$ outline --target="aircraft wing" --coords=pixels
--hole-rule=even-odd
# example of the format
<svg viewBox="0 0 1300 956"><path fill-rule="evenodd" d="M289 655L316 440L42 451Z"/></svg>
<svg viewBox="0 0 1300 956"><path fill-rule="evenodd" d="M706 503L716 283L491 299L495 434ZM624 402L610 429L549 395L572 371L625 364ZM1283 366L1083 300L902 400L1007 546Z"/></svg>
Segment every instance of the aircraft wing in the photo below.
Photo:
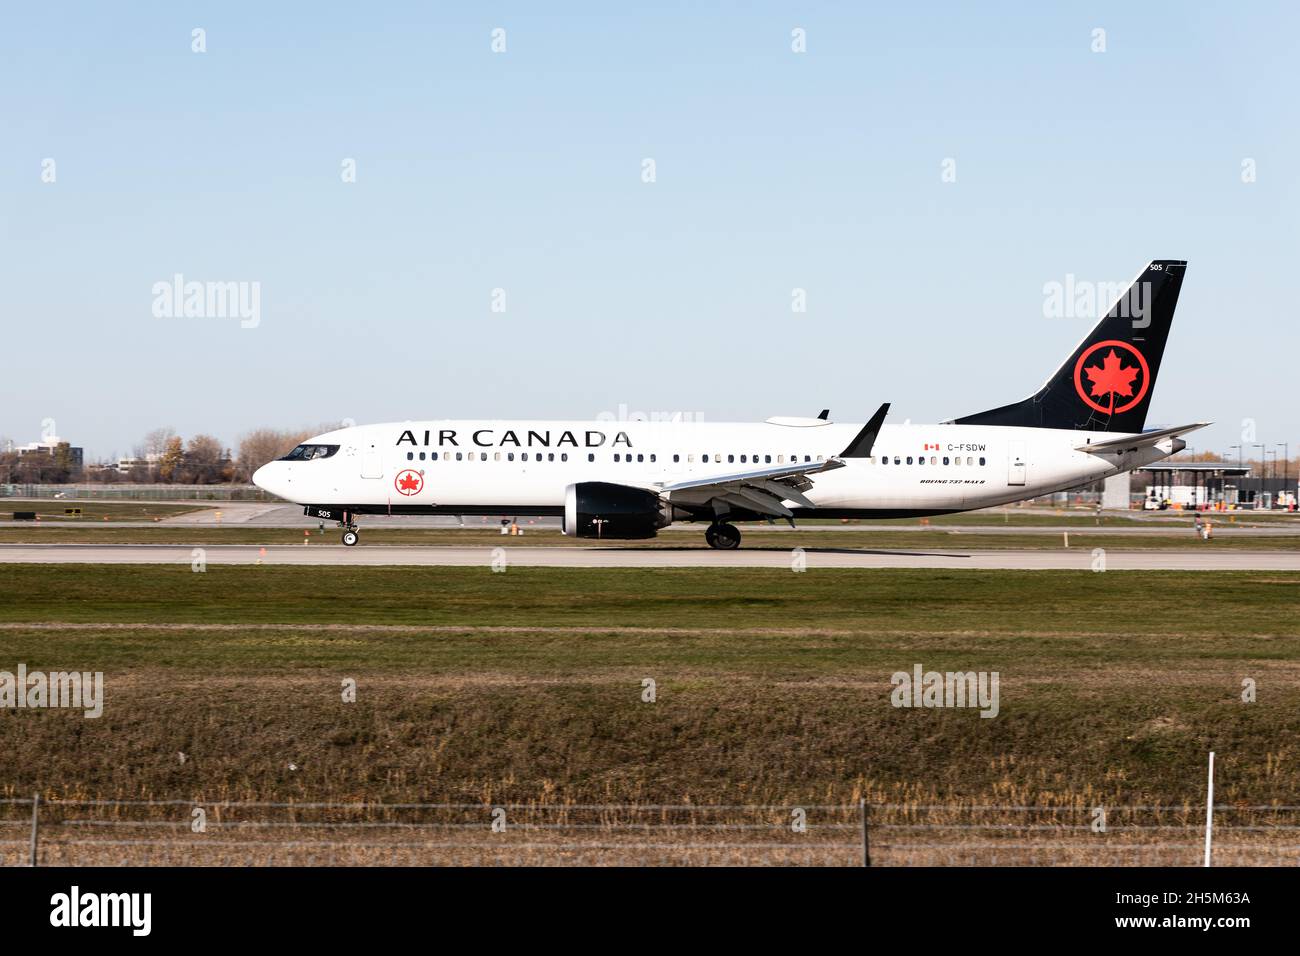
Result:
<svg viewBox="0 0 1300 956"><path fill-rule="evenodd" d="M793 512L782 502L790 500L804 507L815 507L802 493L814 486L810 476L845 467L845 462L834 456L823 461L797 463L659 485L656 489L671 500L694 504L707 504L716 500L735 507L777 517L792 518Z"/></svg>
<svg viewBox="0 0 1300 956"><path fill-rule="evenodd" d="M1153 431L1077 446L1075 450L1098 453L1118 453L1156 445L1167 439L1175 438L1191 431L1205 427L1210 424L1205 422Z"/></svg>
<svg viewBox="0 0 1300 956"><path fill-rule="evenodd" d="M844 467L847 459L869 457L876 438L889 408L889 403L884 403L840 455L816 462L799 462L719 476L658 485L657 490L669 499L683 504L704 505L713 504L716 513L724 513L726 508L718 508L719 504L784 518L792 524L793 512L783 502L791 501L802 507L813 508L814 504L803 494L814 485L811 476Z"/></svg>

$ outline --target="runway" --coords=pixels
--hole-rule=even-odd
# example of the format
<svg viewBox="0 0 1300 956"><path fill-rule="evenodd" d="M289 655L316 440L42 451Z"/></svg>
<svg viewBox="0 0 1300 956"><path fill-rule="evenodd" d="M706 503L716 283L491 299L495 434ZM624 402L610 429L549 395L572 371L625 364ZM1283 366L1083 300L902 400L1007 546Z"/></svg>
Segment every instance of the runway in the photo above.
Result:
<svg viewBox="0 0 1300 956"><path fill-rule="evenodd" d="M277 547L210 545L202 547L148 545L0 544L0 564L162 564L218 566L241 565L360 567L444 566L449 567L668 568L867 568L903 568L1049 570L1300 571L1300 551L1216 551L1207 549L1132 551L1109 549L1097 556L1089 549L1019 550L867 550L827 548L792 549L744 548L734 551L714 551L703 548L571 547L534 547L507 545L496 547L418 547L363 545L353 548L323 544Z"/></svg>

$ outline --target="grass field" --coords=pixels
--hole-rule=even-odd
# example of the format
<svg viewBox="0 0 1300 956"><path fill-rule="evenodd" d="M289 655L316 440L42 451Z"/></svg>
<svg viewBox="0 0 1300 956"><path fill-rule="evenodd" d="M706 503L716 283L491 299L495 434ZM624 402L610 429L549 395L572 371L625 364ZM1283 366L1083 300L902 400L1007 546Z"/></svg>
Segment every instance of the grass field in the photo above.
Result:
<svg viewBox="0 0 1300 956"><path fill-rule="evenodd" d="M64 710L0 710L4 795L79 798L512 804L536 824L517 849L481 847L486 818L475 810L438 810L450 836L413 851L380 827L363 847L338 850L360 818L290 813L289 822L334 839L302 842L284 862L553 862L562 861L853 862L854 817L829 808L806 848L758 845L789 811L732 810L716 820L692 811L690 828L661 805L852 806L865 795L886 832L881 862L986 862L1000 850L999 862L1117 862L1087 842L1090 808L1138 806L1166 807L1173 817L1133 819L1113 837L1140 846L1132 862L1181 862L1196 839L1152 826L1194 826L1208 749L1218 751L1218 797L1250 825L1297 821L1243 808L1295 804L1300 787L1300 575L1048 572L631 570L214 567L199 575L184 567L0 566L2 668L101 670L105 675L105 711L97 721ZM890 675L919 663L926 669L1000 672L1000 714L984 720L972 709L903 709L890 706ZM1290 830L1241 830L1237 862L1295 862ZM283 836L264 812L242 817L232 808L222 819L266 855ZM253 850L227 837L174 856L121 856L128 861L245 860ZM971 824L1026 822L973 807L1027 806L1067 828L986 831ZM47 846L52 861L118 860L106 850L59 842L57 823ZM172 810L103 810L122 824L175 826ZM625 807L617 821L582 805ZM1256 702L1241 701L1244 677L1257 684ZM343 680L356 680L356 702L340 699ZM642 700L647 677L657 683L654 703Z"/></svg>

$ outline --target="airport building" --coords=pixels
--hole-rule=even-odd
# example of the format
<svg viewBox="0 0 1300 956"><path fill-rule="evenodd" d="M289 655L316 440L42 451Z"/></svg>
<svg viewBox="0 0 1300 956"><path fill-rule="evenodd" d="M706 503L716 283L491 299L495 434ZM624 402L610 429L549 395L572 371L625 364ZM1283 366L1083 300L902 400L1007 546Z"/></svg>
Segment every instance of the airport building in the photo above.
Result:
<svg viewBox="0 0 1300 956"><path fill-rule="evenodd" d="M1209 462L1162 462L1137 469L1137 473L1151 476L1144 507L1176 506L1186 508L1282 508L1295 509L1297 501L1297 478L1293 476L1255 476L1249 466Z"/></svg>
<svg viewBox="0 0 1300 956"><path fill-rule="evenodd" d="M51 436L50 438L15 447L14 450L20 458L31 456L43 456L53 459L61 453L61 449L65 451L67 456L67 464L74 469L82 467L84 456L84 448L73 446L57 437Z"/></svg>

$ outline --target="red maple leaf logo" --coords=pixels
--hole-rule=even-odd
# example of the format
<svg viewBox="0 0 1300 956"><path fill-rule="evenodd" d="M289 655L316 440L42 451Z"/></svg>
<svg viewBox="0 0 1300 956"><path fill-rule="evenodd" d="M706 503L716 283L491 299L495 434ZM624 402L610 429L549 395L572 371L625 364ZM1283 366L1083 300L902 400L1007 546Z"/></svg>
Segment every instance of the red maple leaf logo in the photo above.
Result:
<svg viewBox="0 0 1300 956"><path fill-rule="evenodd" d="M1091 396L1098 397L1109 394L1111 409L1113 410L1116 396L1128 397L1133 395L1133 383L1140 370L1135 366L1124 366L1120 358L1112 347L1100 366L1091 366L1084 369L1091 382Z"/></svg>
<svg viewBox="0 0 1300 956"><path fill-rule="evenodd" d="M420 482L413 472L408 472L399 478L398 483L398 489L401 491L414 491L419 489Z"/></svg>

